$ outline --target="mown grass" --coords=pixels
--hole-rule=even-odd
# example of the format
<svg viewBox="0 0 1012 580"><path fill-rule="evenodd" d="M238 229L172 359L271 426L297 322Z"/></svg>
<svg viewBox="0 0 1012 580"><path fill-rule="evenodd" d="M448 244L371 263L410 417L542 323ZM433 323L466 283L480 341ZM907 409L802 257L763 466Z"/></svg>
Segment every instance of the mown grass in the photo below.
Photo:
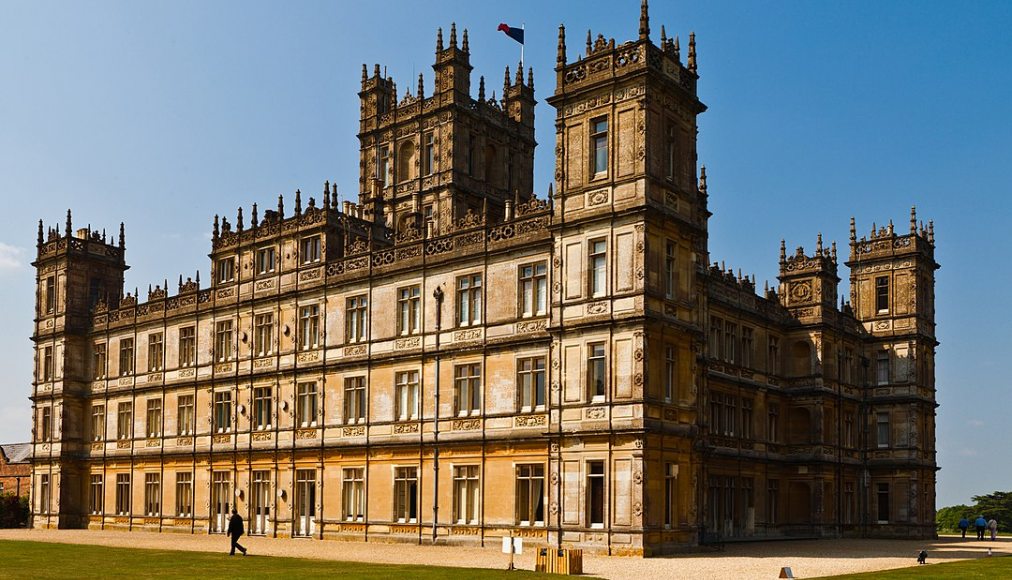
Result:
<svg viewBox="0 0 1012 580"><path fill-rule="evenodd" d="M409 565L397 565L331 561L281 557L229 555L218 553L139 549L26 541L0 541L0 578L52 578L56 579L125 578L245 578L266 579L289 578L334 578L378 579L395 578L424 580L458 578L481 579L546 578L550 576L533 572Z"/></svg>
<svg viewBox="0 0 1012 580"><path fill-rule="evenodd" d="M908 579L929 580L940 579L949 580L986 579L1012 578L1012 557L993 557L970 560L913 566L908 568L825 577L820 580L904 580Z"/></svg>

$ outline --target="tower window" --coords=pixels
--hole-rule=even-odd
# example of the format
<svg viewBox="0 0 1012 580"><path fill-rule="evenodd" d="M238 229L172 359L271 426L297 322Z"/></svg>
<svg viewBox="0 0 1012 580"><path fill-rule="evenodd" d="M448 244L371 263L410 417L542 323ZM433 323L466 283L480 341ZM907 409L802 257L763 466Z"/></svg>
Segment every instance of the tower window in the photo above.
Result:
<svg viewBox="0 0 1012 580"><path fill-rule="evenodd" d="M884 276L880 277L877 277L875 282L876 294L876 309L878 313L885 313L889 311L889 282L888 277Z"/></svg>
<svg viewBox="0 0 1012 580"><path fill-rule="evenodd" d="M390 153L388 147L381 147L379 150L377 170L376 178L380 180L382 185L385 186L390 183Z"/></svg>
<svg viewBox="0 0 1012 580"><path fill-rule="evenodd" d="M666 143L666 154L667 160L666 177L669 181L674 179L677 160L676 159L676 130L674 124L669 124L667 128Z"/></svg>
<svg viewBox="0 0 1012 580"><path fill-rule="evenodd" d="M608 126L607 119L603 117L591 121L592 171L595 176L603 175L607 173L608 163Z"/></svg>
<svg viewBox="0 0 1012 580"><path fill-rule="evenodd" d="M415 146L412 141L406 141L400 145L398 152L397 167L397 181L400 182L406 181L412 178L412 173L411 169L414 164Z"/></svg>
<svg viewBox="0 0 1012 580"><path fill-rule="evenodd" d="M45 283L45 313L49 314L55 312L56 298L56 286L54 277L47 277Z"/></svg>
<svg viewBox="0 0 1012 580"><path fill-rule="evenodd" d="M423 175L432 175L435 171L434 135L431 133L424 134L423 159L424 163L423 170Z"/></svg>

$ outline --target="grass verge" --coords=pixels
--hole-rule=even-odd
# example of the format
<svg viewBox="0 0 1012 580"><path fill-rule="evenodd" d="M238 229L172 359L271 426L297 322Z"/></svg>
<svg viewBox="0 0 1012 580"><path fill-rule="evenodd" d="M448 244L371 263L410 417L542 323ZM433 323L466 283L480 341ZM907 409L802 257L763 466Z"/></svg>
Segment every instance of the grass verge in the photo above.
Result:
<svg viewBox="0 0 1012 580"><path fill-rule="evenodd" d="M819 580L905 580L915 578L919 580L932 580L937 579L954 580L1012 578L1012 557L994 557L962 561L933 564L890 570L825 577Z"/></svg>

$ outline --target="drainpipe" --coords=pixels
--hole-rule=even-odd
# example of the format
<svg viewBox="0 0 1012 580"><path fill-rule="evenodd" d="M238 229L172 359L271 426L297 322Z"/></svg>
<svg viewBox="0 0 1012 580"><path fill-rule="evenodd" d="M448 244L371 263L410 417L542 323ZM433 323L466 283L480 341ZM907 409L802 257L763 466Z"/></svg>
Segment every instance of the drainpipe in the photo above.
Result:
<svg viewBox="0 0 1012 580"><path fill-rule="evenodd" d="M432 533L432 543L435 544L437 540L439 479L438 475L439 469L439 450L438 446L439 424L440 368L440 347L441 313L443 298L443 291L438 285L432 294L436 302L435 341L435 357L434 414L433 447L433 510Z"/></svg>

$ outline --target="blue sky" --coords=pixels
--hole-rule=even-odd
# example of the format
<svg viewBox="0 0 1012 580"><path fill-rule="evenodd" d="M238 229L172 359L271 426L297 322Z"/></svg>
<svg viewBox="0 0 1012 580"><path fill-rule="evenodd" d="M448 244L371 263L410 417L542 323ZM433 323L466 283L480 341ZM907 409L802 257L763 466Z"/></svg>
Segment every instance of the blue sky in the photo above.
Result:
<svg viewBox="0 0 1012 580"><path fill-rule="evenodd" d="M0 327L8 329L0 338L0 441L28 441L34 246L37 219L59 224L72 206L77 224L112 230L126 221L129 290L200 271L206 281L212 217L217 213L234 217L237 206L272 204L280 192L290 197L297 187L315 196L325 180L336 181L343 198L354 199L357 187L357 95L362 62L383 64L401 87L416 87L418 72L424 72L429 93L436 27L468 27L475 79L484 73L490 90L500 86L504 66L516 67L519 46L495 29L500 21L527 26L526 64L534 67L538 99L535 186L542 197L552 176L553 110L543 102L553 89L557 26L566 23L571 60L581 51L588 27L622 42L636 37L639 0L603 2L427 2L340 3L332 2L1 2L0 9L0 194L3 210L0 244ZM904 225L913 203L923 219L934 219L937 239L938 394L939 506L967 501L970 495L1012 488L1012 452L1003 443L1012 407L1009 375L996 357L1012 350L1006 301L1012 278L1005 237L1012 214L1012 66L1012 2L653 2L651 32L657 42L662 24L685 45L690 29L697 33L701 98L710 108L700 119L699 158L708 168L711 209L710 244L712 258L774 282L780 241L812 247L818 232L846 247L849 217L855 215L860 233L891 219Z"/></svg>

